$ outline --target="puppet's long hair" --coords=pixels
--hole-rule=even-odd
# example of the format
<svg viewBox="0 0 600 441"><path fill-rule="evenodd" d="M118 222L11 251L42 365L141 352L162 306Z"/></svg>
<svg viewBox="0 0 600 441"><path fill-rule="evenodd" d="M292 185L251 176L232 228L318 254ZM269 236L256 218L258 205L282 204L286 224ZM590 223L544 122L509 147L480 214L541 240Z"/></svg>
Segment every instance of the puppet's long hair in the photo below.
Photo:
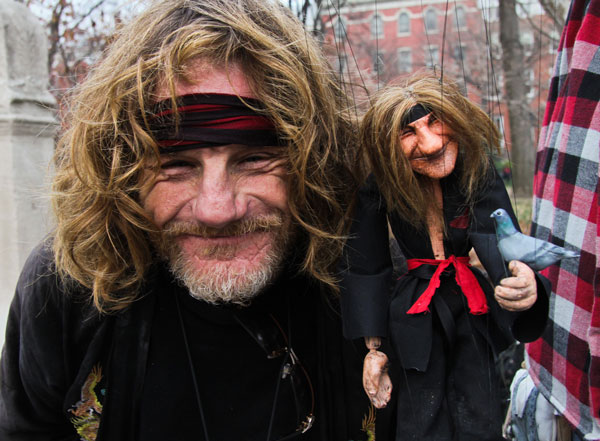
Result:
<svg viewBox="0 0 600 441"><path fill-rule="evenodd" d="M400 136L405 126L404 122L413 105L420 104L431 110L435 117L449 126L454 132L453 139L458 143L459 153L456 166L460 173L460 184L466 203L472 203L478 189L485 183L489 173L490 152L499 150L499 131L486 113L462 95L456 83L444 77L443 84L439 77L429 73L418 73L401 84L389 86L383 89L374 97L372 106L363 118L360 133L361 149L367 158L389 211L396 211L405 219L421 227L426 225L427 210L433 201L425 177L414 173L400 146Z"/></svg>
<svg viewBox="0 0 600 441"><path fill-rule="evenodd" d="M138 296L141 284L154 257L149 240L158 230L140 204L139 193L153 181L146 176L157 172L158 152L156 143L147 129L145 116L155 101L153 96L158 84L166 84L174 102L175 82L185 78L187 67L201 58L226 70L236 62L247 76L254 94L265 104L265 112L274 123L281 137L289 141L287 160L290 210L303 238L300 270L329 286L335 284L331 269L341 252L348 217L347 212L354 183L351 171L355 143L352 116L335 75L325 60L317 43L290 12L276 0L174 0L154 3L129 25L122 28L103 59L71 98L65 131L58 144L55 161L57 170L53 184L53 207L57 222L53 243L57 268L60 274L78 282L92 291L95 305L103 313L125 308Z"/></svg>

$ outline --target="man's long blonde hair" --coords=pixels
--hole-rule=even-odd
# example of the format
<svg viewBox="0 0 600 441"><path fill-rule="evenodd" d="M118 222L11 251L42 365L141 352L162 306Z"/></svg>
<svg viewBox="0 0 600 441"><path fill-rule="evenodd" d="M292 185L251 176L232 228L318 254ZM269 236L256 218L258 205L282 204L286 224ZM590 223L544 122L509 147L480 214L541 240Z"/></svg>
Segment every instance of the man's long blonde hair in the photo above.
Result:
<svg viewBox="0 0 600 441"><path fill-rule="evenodd" d="M420 72L400 84L392 85L383 89L374 97L372 106L363 118L360 132L361 146L363 153L367 158L389 211L397 211L401 217L422 227L426 225L427 210L434 200L427 184L427 178L414 172L400 145L400 137L406 125L406 119L410 111L415 105L420 104L431 111L438 120L442 121L454 131L453 140L458 143L458 156L456 167L460 174L459 181L466 203L472 203L477 191L485 183L489 173L490 153L499 149L500 136L497 128L485 112L462 95L456 83L446 77L442 80L433 74Z"/></svg>
<svg viewBox="0 0 600 441"><path fill-rule="evenodd" d="M103 312L113 312L126 307L139 296L142 283L154 258L150 239L159 232L140 204L139 194L148 183L145 173L156 168L158 153L156 142L149 132L146 116L155 102L153 95L159 83L166 84L175 102L175 82L185 78L187 67L199 58L225 68L235 62L242 68L256 97L263 103L280 136L289 141L287 154L289 208L303 238L301 270L327 285L335 284L331 270L341 251L354 179L351 172L355 142L350 108L333 73L315 41L289 11L276 0L171 0L155 2L128 26L123 27L100 63L72 96L65 129L56 151L56 175L53 182L53 208L58 222L52 243L58 273L90 289L97 309Z"/></svg>

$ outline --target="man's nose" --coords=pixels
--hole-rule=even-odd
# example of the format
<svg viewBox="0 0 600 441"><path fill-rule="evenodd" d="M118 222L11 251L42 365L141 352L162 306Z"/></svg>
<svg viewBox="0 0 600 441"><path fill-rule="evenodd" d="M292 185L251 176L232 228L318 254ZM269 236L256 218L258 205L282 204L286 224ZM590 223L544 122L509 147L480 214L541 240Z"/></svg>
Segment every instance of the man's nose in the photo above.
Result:
<svg viewBox="0 0 600 441"><path fill-rule="evenodd" d="M417 129L416 131L418 146L418 148L422 154L428 156L433 155L439 152L443 147L443 138L437 133L431 130L430 126L425 126Z"/></svg>
<svg viewBox="0 0 600 441"><path fill-rule="evenodd" d="M238 199L235 183L232 179L227 170L207 167L204 170L196 188L197 193L192 202L192 210L195 220L213 228L221 228L231 222L239 219L244 216L244 207Z"/></svg>

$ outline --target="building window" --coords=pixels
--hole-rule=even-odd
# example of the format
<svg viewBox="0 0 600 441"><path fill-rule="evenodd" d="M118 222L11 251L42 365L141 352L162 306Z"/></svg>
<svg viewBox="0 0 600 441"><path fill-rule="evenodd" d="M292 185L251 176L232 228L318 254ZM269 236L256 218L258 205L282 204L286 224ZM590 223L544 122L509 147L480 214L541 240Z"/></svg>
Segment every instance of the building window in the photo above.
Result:
<svg viewBox="0 0 600 441"><path fill-rule="evenodd" d="M467 50L467 46L465 45L456 45L454 48L454 59L459 62L463 62L466 58Z"/></svg>
<svg viewBox="0 0 600 441"><path fill-rule="evenodd" d="M466 27L466 18L465 11L464 7L460 6L459 6L455 8L456 20L457 29L462 29Z"/></svg>
<svg viewBox="0 0 600 441"><path fill-rule="evenodd" d="M408 13L407 12L403 12L399 14L398 19L398 34L409 34L410 32L410 17Z"/></svg>
<svg viewBox="0 0 600 441"><path fill-rule="evenodd" d="M433 9L428 9L425 13L425 28L427 33L437 32L437 12Z"/></svg>
<svg viewBox="0 0 600 441"><path fill-rule="evenodd" d="M484 20L490 23L498 22L499 20L499 7L497 6L484 6L481 8L481 12Z"/></svg>
<svg viewBox="0 0 600 441"><path fill-rule="evenodd" d="M502 115L494 114L492 117L492 119L497 128L500 133L500 139L502 145L504 142L504 124L503 117Z"/></svg>
<svg viewBox="0 0 600 441"><path fill-rule="evenodd" d="M384 56L383 52L376 52L373 56L373 71L378 75L382 75L384 71Z"/></svg>
<svg viewBox="0 0 600 441"><path fill-rule="evenodd" d="M519 39L522 45L523 49L525 55L528 56L532 54L535 42L533 32L527 31L525 31L520 34L520 38Z"/></svg>
<svg viewBox="0 0 600 441"><path fill-rule="evenodd" d="M341 16L340 16L334 25L334 35L336 39L340 40L344 40L346 37L346 24Z"/></svg>
<svg viewBox="0 0 600 441"><path fill-rule="evenodd" d="M536 91L534 87L536 83L535 78L535 73L533 69L529 68L524 71L524 80L525 78L524 84L526 91L526 97L531 101L535 96Z"/></svg>
<svg viewBox="0 0 600 441"><path fill-rule="evenodd" d="M432 68L439 63L439 52L438 47L434 45L430 45L430 46L424 48L425 58L425 64L428 68Z"/></svg>
<svg viewBox="0 0 600 441"><path fill-rule="evenodd" d="M398 51L398 73L408 73L412 72L412 52L410 48L399 48Z"/></svg>
<svg viewBox="0 0 600 441"><path fill-rule="evenodd" d="M379 38L383 37L384 33L383 32L383 25L384 25L382 16L378 14L377 14L372 17L371 22L371 32L372 38Z"/></svg>

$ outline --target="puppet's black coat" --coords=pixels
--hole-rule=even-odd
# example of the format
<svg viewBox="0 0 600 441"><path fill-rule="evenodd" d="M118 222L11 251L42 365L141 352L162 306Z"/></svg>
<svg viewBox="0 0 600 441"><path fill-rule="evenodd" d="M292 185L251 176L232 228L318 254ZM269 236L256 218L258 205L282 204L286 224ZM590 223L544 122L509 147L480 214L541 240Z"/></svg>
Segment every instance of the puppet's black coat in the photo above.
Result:
<svg viewBox="0 0 600 441"><path fill-rule="evenodd" d="M538 338L546 323L549 287L545 278L537 276L538 300L530 310L519 313L511 313L501 309L493 297L493 288L481 272L472 269L486 295L490 313L476 316L467 313L465 298L454 281L454 270L450 266L441 277L441 284L433 298L429 313L411 315L405 314L426 288L436 267L429 265L422 266L402 275L397 281L392 279L392 262L389 250L388 222L401 251L405 258L435 259L427 231L415 227L393 212L389 213L372 175L359 191L354 221L343 264L342 303L344 334L349 340L367 336L389 337L387 343L391 344L392 374L398 376L398 381L407 383L407 390L398 392L410 394L411 382L437 383L444 395L452 369L459 369L455 359L459 357L474 357L479 352L488 355L479 369L468 363L457 375L468 377L466 381L473 381L473 376L488 376L488 365L493 366L493 356L507 347L516 338L524 343ZM475 250L490 279L496 284L509 273L497 249L494 224L490 214L498 208L505 208L517 224L502 179L495 172L487 186L480 191L471 207L467 206L460 190L456 171L440 181L443 195L443 213L447 233L444 239L445 256L467 256L471 248ZM475 349L472 354L461 352L461 332L467 340L470 334L474 335ZM397 439L412 439L405 421L404 431ZM399 401L416 403L415 397L400 396ZM406 380L412 375L425 375L426 380ZM417 412L427 413L431 409L416 409ZM440 418L433 417L432 425ZM433 439L421 434L422 439Z"/></svg>
<svg viewBox="0 0 600 441"><path fill-rule="evenodd" d="M0 439L8 441L58 440L69 441L79 440L72 421L74 409L84 410L84 417L101 418L97 440L124 441L161 439L197 441L203 439L193 384L178 321L174 317L174 296L180 296L203 403L211 440L264 440L273 402L275 381L282 362L278 359L271 360L233 317L239 312L260 320L272 314L281 324L294 350L310 376L315 394L315 426L304 435L293 439L344 441L350 439L367 439L360 429L363 416L368 413L369 405L361 390L360 367L362 348L343 342L339 317L326 302L318 288L303 278L284 275L250 307L242 309L205 305L199 310L188 304L197 302L175 283L167 271L159 265L152 270L142 297L120 314L100 317L89 303L89 292L74 284L68 291L54 271L52 255L46 244L35 250L24 267L10 311L0 373ZM295 430L296 423L288 380L283 380L272 433L281 435ZM88 388L86 381L95 366L102 367L102 379L92 390L102 404L101 417L89 402L82 402ZM214 368L212 374L206 374L206 366Z"/></svg>

